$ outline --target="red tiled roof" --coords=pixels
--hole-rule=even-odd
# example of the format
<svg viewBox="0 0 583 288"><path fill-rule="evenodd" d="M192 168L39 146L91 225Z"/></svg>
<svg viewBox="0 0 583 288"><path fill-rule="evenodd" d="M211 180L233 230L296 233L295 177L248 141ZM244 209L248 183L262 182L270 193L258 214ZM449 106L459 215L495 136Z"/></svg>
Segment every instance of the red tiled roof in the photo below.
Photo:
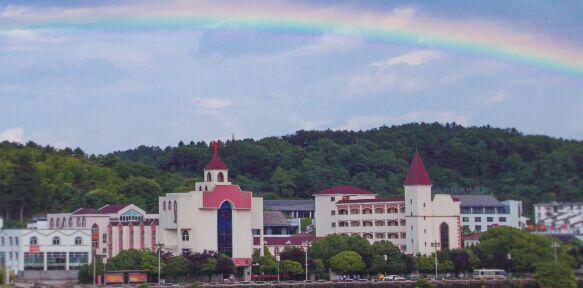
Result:
<svg viewBox="0 0 583 288"><path fill-rule="evenodd" d="M264 236L264 245L275 245L279 246L288 245L293 245L297 246L302 244L307 241L309 242L319 239L312 234L304 233L295 235L278 237L274 237ZM260 237L256 236L253 240L253 245L260 245Z"/></svg>
<svg viewBox="0 0 583 288"><path fill-rule="evenodd" d="M212 145L214 149L214 154L212 159L205 165L204 169L207 170L227 170L228 168L226 164L218 157L218 143L214 142Z"/></svg>
<svg viewBox="0 0 583 288"><path fill-rule="evenodd" d="M101 214L105 214L116 213L129 205L125 204L112 204L110 205L106 205L98 209L98 210Z"/></svg>
<svg viewBox="0 0 583 288"><path fill-rule="evenodd" d="M316 195L321 195L340 194L374 194L374 193L367 190L348 185L338 185L340 186L335 186L321 191Z"/></svg>
<svg viewBox="0 0 583 288"><path fill-rule="evenodd" d="M127 221L113 221L109 223L112 226L117 226L120 224L123 226L128 226L131 224L134 226L140 226L140 223L143 223L145 227L146 226L151 226L152 224L157 225L159 225L159 220L157 219L143 219L145 220Z"/></svg>
<svg viewBox="0 0 583 288"><path fill-rule="evenodd" d="M73 215L90 214L100 214L100 213L97 209L91 208L80 208L78 209L72 213Z"/></svg>
<svg viewBox="0 0 583 288"><path fill-rule="evenodd" d="M415 152L413 160L405 178L404 185L430 185L432 184L428 174L425 168L422 160L418 152Z"/></svg>
<svg viewBox="0 0 583 288"><path fill-rule="evenodd" d="M388 202L395 202L404 201L404 199L400 198L376 198L374 199L355 199L341 200L336 202L337 204L341 204L360 203L369 203Z"/></svg>

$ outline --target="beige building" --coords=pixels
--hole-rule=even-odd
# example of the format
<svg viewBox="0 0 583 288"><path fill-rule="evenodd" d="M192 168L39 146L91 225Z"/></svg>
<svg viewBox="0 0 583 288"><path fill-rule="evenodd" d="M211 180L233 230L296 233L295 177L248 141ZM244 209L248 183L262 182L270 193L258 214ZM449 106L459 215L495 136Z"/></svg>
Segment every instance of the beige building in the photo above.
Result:
<svg viewBox="0 0 583 288"><path fill-rule="evenodd" d="M160 240L166 250L179 254L187 251L198 252L205 250L211 250L231 257L238 268L237 273L239 277L249 279L252 264L253 242L253 235L258 235L263 243L263 199L259 197L253 197L251 192L241 190L239 186L229 182L228 173L228 168L218 156L217 151L217 145L215 145L215 154L208 164L204 168L203 176L205 181L196 183L197 190L185 193L169 193L159 199L160 223Z"/></svg>
<svg viewBox="0 0 583 288"><path fill-rule="evenodd" d="M315 195L316 211L315 210L316 237L323 237L330 234L360 235L372 242L383 240L389 240L407 254L428 254L433 252L437 249L452 249L461 247L460 205L459 201L446 194L435 194L432 198L431 187L431 182L419 154L415 153L411 166L404 181L405 199L397 198L377 198L375 194L366 190L350 186L338 186L322 191Z"/></svg>

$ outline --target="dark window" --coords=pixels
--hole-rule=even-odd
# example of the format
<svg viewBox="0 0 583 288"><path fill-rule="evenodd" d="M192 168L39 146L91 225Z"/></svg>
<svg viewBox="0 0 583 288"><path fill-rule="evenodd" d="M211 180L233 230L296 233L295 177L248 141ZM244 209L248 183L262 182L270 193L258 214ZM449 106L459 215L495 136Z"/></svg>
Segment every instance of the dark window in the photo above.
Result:
<svg viewBox="0 0 583 288"><path fill-rule="evenodd" d="M331 197L330 200L331 198L331 202L335 202L335 197Z"/></svg>
<svg viewBox="0 0 583 288"><path fill-rule="evenodd" d="M335 215L335 211L333 209L331 212L331 215Z"/></svg>
<svg viewBox="0 0 583 288"><path fill-rule="evenodd" d="M475 222L481 222L481 217L475 217Z"/></svg>
<svg viewBox="0 0 583 288"><path fill-rule="evenodd" d="M476 225L475 227L475 231L479 232L480 230L481 232L481 225Z"/></svg>
<svg viewBox="0 0 583 288"><path fill-rule="evenodd" d="M499 220L499 222L506 222L506 217L500 217Z"/></svg>
<svg viewBox="0 0 583 288"><path fill-rule="evenodd" d="M219 254L223 254L230 257L232 256L232 210L231 206L228 202L224 202L217 211L217 215L218 251Z"/></svg>
<svg viewBox="0 0 583 288"><path fill-rule="evenodd" d="M207 174L207 182L211 182L211 178L212 180L211 175L211 174L209 171Z"/></svg>
<svg viewBox="0 0 583 288"><path fill-rule="evenodd" d="M493 222L493 217L487 217L487 222Z"/></svg>
<svg viewBox="0 0 583 288"><path fill-rule="evenodd" d="M462 220L464 222L469 222L469 217L463 217Z"/></svg>
<svg viewBox="0 0 583 288"><path fill-rule="evenodd" d="M440 233L441 247L442 251L444 249L449 249L449 228L447 224L448 223L443 222L440 226Z"/></svg>
<svg viewBox="0 0 583 288"><path fill-rule="evenodd" d="M224 174L221 172L219 172L217 178L218 178L218 182L224 182Z"/></svg>
<svg viewBox="0 0 583 288"><path fill-rule="evenodd" d="M177 203L178 202L174 201L174 223L177 223Z"/></svg>

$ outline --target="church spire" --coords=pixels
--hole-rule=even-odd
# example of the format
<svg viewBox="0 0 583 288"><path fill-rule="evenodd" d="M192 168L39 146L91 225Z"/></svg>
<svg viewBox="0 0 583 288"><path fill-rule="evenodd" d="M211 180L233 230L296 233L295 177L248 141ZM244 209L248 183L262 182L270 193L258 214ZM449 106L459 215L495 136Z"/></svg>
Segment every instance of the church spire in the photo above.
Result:
<svg viewBox="0 0 583 288"><path fill-rule="evenodd" d="M219 143L217 140L216 142L212 142L211 146L212 146L214 150L214 154L212 159L205 165L204 170L227 170L228 168L224 162L222 161L218 155L218 151Z"/></svg>
<svg viewBox="0 0 583 288"><path fill-rule="evenodd" d="M408 186L417 185L432 185L432 183L427 172L425 168L422 160L418 152L416 151L413 158L411 165L407 173L404 183L404 185L410 185Z"/></svg>

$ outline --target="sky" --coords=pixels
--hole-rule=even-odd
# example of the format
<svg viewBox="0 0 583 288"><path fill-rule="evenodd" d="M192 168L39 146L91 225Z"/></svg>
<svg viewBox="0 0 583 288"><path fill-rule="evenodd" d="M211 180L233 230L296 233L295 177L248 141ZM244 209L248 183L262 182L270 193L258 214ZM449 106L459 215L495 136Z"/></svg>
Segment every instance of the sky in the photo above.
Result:
<svg viewBox="0 0 583 288"><path fill-rule="evenodd" d="M524 133L583 140L583 1L484 1L292 1L150 1L8 1L0 1L0 141L35 142L60 148L79 147L89 153L105 153L148 145L169 146L180 142L238 138L259 138L289 134L301 129L341 129L357 130L415 122L454 122L467 126L514 127Z"/></svg>

